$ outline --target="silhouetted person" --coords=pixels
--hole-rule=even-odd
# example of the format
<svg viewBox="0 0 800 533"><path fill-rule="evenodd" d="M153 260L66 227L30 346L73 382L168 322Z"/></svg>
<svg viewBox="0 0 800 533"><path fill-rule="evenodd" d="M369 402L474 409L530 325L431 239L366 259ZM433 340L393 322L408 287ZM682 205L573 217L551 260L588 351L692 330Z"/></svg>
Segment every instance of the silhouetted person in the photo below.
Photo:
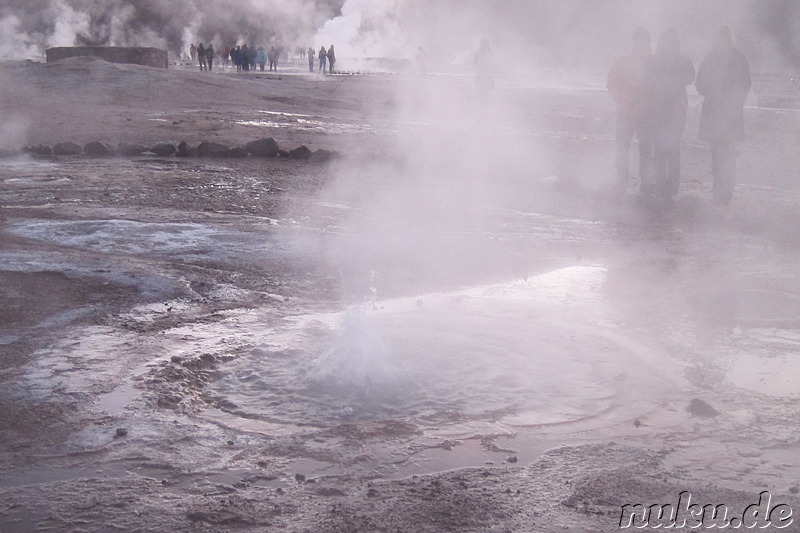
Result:
<svg viewBox="0 0 800 533"><path fill-rule="evenodd" d="M268 53L269 65L269 71L277 71L277 66L279 53L277 49L272 45Z"/></svg>
<svg viewBox="0 0 800 533"><path fill-rule="evenodd" d="M327 51L323 45L318 52L319 68L320 72L325 73L327 58Z"/></svg>
<svg viewBox="0 0 800 533"><path fill-rule="evenodd" d="M241 72L242 68L242 54L241 47L242 46L238 45L231 50L231 57L233 61L236 68L237 72Z"/></svg>
<svg viewBox="0 0 800 533"><path fill-rule="evenodd" d="M313 47L309 47L306 53L307 55L308 60L309 72L314 72L314 57L315 55Z"/></svg>
<svg viewBox="0 0 800 533"><path fill-rule="evenodd" d="M190 51L191 64L194 65L197 59L197 49L193 43L190 46L189 53Z"/></svg>
<svg viewBox="0 0 800 533"><path fill-rule="evenodd" d="M617 187L624 191L629 181L629 151L632 140L635 133L639 147L639 176L642 189L652 189L652 163L653 153L652 140L648 137L646 106L643 84L646 67L652 57L651 46L651 37L649 31L640 27L634 33L631 53L616 60L609 71L607 79L607 88L616 105L617 112L616 127L616 154L615 161L617 176Z"/></svg>
<svg viewBox="0 0 800 533"><path fill-rule="evenodd" d="M646 67L644 87L648 110L648 125L653 139L653 163L654 191L657 196L671 198L677 195L680 183L681 156L680 149L681 137L686 123L688 104L686 87L695 80L695 70L691 61L681 54L681 44L677 30L669 29L660 36L654 55ZM646 186L644 192L649 192Z"/></svg>
<svg viewBox="0 0 800 533"><path fill-rule="evenodd" d="M334 67L336 60L336 58L333 44L331 44L327 51L328 67L328 71L331 75L334 71Z"/></svg>
<svg viewBox="0 0 800 533"><path fill-rule="evenodd" d="M731 29L724 25L716 29L712 49L703 60L699 68L696 83L697 92L704 97L700 122L700 139L710 142L713 180L712 192L714 200L727 204L732 198L735 186L735 170L736 142L743 137L743 106L752 83L748 62L744 55L734 47Z"/></svg>
<svg viewBox="0 0 800 533"><path fill-rule="evenodd" d="M259 47L256 56L256 63L262 73L265 69L265 66L267 62L267 54L263 47Z"/></svg>
<svg viewBox="0 0 800 533"><path fill-rule="evenodd" d="M246 44L242 46L241 51L242 63L242 67L244 71L249 71L251 62L250 53L248 48Z"/></svg>
<svg viewBox="0 0 800 533"><path fill-rule="evenodd" d="M211 71L213 68L214 55L214 51L213 44L210 43L208 47L206 49L206 61L208 70Z"/></svg>
<svg viewBox="0 0 800 533"><path fill-rule="evenodd" d="M204 46L201 42L197 49L197 53L199 62L200 70L205 71L207 67L206 64L206 51Z"/></svg>
<svg viewBox="0 0 800 533"><path fill-rule="evenodd" d="M483 39L477 52L474 59L476 66L476 77L475 81L476 87L476 93L479 100L485 103L488 99L490 93L494 86L494 63L493 52L487 40Z"/></svg>

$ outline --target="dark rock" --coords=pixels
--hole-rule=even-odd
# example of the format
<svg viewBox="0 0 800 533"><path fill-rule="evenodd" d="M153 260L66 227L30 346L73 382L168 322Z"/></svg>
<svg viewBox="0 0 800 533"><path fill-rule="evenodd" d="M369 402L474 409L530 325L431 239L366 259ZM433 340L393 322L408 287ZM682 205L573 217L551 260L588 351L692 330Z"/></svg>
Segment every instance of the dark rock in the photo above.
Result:
<svg viewBox="0 0 800 533"><path fill-rule="evenodd" d="M290 157L294 159L300 159L304 160L309 159L312 153L310 149L305 146L301 146L290 151Z"/></svg>
<svg viewBox="0 0 800 533"><path fill-rule="evenodd" d="M230 440L228 440L227 443L229 446L233 446L235 445L234 441Z"/></svg>
<svg viewBox="0 0 800 533"><path fill-rule="evenodd" d="M147 151L147 148L141 145L128 143L118 143L117 150L117 154L121 156L137 156L142 154Z"/></svg>
<svg viewBox="0 0 800 533"><path fill-rule="evenodd" d="M327 497L340 497L345 496L345 493L341 490L337 488L331 487L320 487L315 490L316 495Z"/></svg>
<svg viewBox="0 0 800 533"><path fill-rule="evenodd" d="M639 427L642 425L640 421L641 420L636 419L633 421L633 425L638 428Z"/></svg>
<svg viewBox="0 0 800 533"><path fill-rule="evenodd" d="M799 487L796 485L793 486L789 488L789 492L792 494L798 494L799 491L800 493L800 487Z"/></svg>
<svg viewBox="0 0 800 533"><path fill-rule="evenodd" d="M259 157L274 157L278 154L279 148L277 141L273 138L264 138L247 143L246 148L251 155Z"/></svg>
<svg viewBox="0 0 800 533"><path fill-rule="evenodd" d="M23 152L28 153L32 153L38 155L52 155L52 148L48 145L43 145L41 144L37 146L31 146L23 148Z"/></svg>
<svg viewBox="0 0 800 533"><path fill-rule="evenodd" d="M692 399L689 405L686 409L688 412L694 416L707 417L713 417L721 414L709 404L703 400L695 398L696 399Z"/></svg>
<svg viewBox="0 0 800 533"><path fill-rule="evenodd" d="M109 146L104 143L97 141L93 141L88 143L83 146L83 151L86 155L93 156L107 156L113 154L113 149Z"/></svg>
<svg viewBox="0 0 800 533"><path fill-rule="evenodd" d="M280 157L285 158L289 158L291 153L285 150L279 150L277 154Z"/></svg>
<svg viewBox="0 0 800 533"><path fill-rule="evenodd" d="M248 156L248 151L246 147L235 147L230 150L228 156L234 158L243 158Z"/></svg>
<svg viewBox="0 0 800 533"><path fill-rule="evenodd" d="M128 434L128 429L123 427L121 427L116 429L115 434L115 438L127 436Z"/></svg>
<svg viewBox="0 0 800 533"><path fill-rule="evenodd" d="M513 455L506 458L506 462L511 463L517 463L518 461L518 457L514 455Z"/></svg>
<svg viewBox="0 0 800 533"><path fill-rule="evenodd" d="M173 355L172 357L171 355L171 362L179 364L182 363L183 359L182 357L177 355Z"/></svg>
<svg viewBox="0 0 800 533"><path fill-rule="evenodd" d="M304 482L306 480L306 476L300 473L296 473L295 476L296 481L300 482Z"/></svg>
<svg viewBox="0 0 800 533"><path fill-rule="evenodd" d="M149 151L159 156L168 156L173 155L177 150L173 143L167 142L159 142L152 146Z"/></svg>
<svg viewBox="0 0 800 533"><path fill-rule="evenodd" d="M176 155L182 157L187 157L189 154L190 147L186 141L181 141L178 145Z"/></svg>
<svg viewBox="0 0 800 533"><path fill-rule="evenodd" d="M334 152L322 149L318 149L311 154L309 158L310 162L320 163L327 162L334 158L336 154Z"/></svg>
<svg viewBox="0 0 800 533"><path fill-rule="evenodd" d="M226 146L220 143L214 142L202 142L197 148L197 155L200 157L226 157L229 155L230 149Z"/></svg>
<svg viewBox="0 0 800 533"><path fill-rule="evenodd" d="M82 147L76 143L70 142L66 142L62 143L57 143L53 148L53 153L56 155L76 155L82 153Z"/></svg>

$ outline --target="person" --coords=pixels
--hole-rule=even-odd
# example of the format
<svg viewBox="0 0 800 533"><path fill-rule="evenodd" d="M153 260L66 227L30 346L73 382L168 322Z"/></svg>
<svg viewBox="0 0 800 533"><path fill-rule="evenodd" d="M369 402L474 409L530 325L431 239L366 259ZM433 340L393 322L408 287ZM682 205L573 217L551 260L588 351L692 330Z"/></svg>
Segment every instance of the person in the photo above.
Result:
<svg viewBox="0 0 800 533"><path fill-rule="evenodd" d="M493 52L487 40L483 39L477 52L474 59L476 66L476 77L475 81L476 87L476 93L479 99L483 102L488 101L489 94L494 87L494 69Z"/></svg>
<svg viewBox="0 0 800 533"><path fill-rule="evenodd" d="M227 48L227 46L223 46L221 54L222 67L223 71L227 70L229 68L230 64L230 49Z"/></svg>
<svg viewBox="0 0 800 533"><path fill-rule="evenodd" d="M269 71L277 71L278 51L275 46L271 46L268 54L269 64Z"/></svg>
<svg viewBox="0 0 800 533"><path fill-rule="evenodd" d="M245 44L241 48L242 68L245 72L250 70L250 53L247 45Z"/></svg>
<svg viewBox="0 0 800 533"><path fill-rule="evenodd" d="M688 101L686 87L695 80L695 69L690 59L681 54L681 45L678 31L671 27L661 35L658 41L655 53L646 66L644 86L644 95L646 99L648 127L653 144L653 192L658 196L664 198L674 198L679 191L681 162L680 144L687 117ZM648 183L642 192L651 192Z"/></svg>
<svg viewBox="0 0 800 533"><path fill-rule="evenodd" d="M256 62L259 67L260 71L264 72L267 59L267 55L263 47L259 47L256 56Z"/></svg>
<svg viewBox="0 0 800 533"><path fill-rule="evenodd" d="M205 72L206 68L206 51L204 46L201 42L197 49L197 53L199 62L200 70Z"/></svg>
<svg viewBox="0 0 800 533"><path fill-rule="evenodd" d="M233 61L236 68L237 72L241 72L243 67L242 66L242 53L240 45L236 45L236 47L231 50L231 57Z"/></svg>
<svg viewBox="0 0 800 533"><path fill-rule="evenodd" d="M308 62L309 68L309 72L314 72L314 49L311 47L309 47L307 53Z"/></svg>
<svg viewBox="0 0 800 533"><path fill-rule="evenodd" d="M643 91L643 79L647 65L652 57L650 32L642 26L634 31L631 53L619 58L612 64L607 77L607 88L616 106L616 148L615 161L618 190L625 191L629 181L629 149L635 133L639 146L639 176L641 187L647 190L652 180L652 159L653 155L652 142L647 136L645 106Z"/></svg>
<svg viewBox="0 0 800 533"><path fill-rule="evenodd" d="M334 44L331 44L327 51L328 67L328 71L330 75L334 73L334 67L336 60L334 48Z"/></svg>
<svg viewBox="0 0 800 533"><path fill-rule="evenodd" d="M214 50L213 45L211 42L206 49L206 59L207 67L208 71L211 71L213 67L214 54Z"/></svg>
<svg viewBox="0 0 800 533"><path fill-rule="evenodd" d="M725 204L729 203L733 196L735 185L735 168L736 142L743 137L744 125L743 107L752 84L749 65L745 55L734 47L731 28L723 24L715 31L711 50L702 61L699 68L695 85L698 92L703 98L700 121L699 138L710 143L713 181L712 194L715 201Z"/></svg>
<svg viewBox="0 0 800 533"><path fill-rule="evenodd" d="M193 43L192 43L189 50L190 52L191 64L193 65L197 59L197 49Z"/></svg>
<svg viewBox="0 0 800 533"><path fill-rule="evenodd" d="M324 46L321 47L318 53L319 67L320 72L325 73L327 57L327 52Z"/></svg>

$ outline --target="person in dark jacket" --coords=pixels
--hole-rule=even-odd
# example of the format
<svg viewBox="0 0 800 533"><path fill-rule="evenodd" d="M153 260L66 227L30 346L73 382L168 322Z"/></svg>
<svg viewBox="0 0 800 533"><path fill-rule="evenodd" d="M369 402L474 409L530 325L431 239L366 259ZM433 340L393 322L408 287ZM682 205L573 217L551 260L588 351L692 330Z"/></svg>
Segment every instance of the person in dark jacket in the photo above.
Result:
<svg viewBox="0 0 800 533"><path fill-rule="evenodd" d="M653 144L653 164L654 192L658 197L671 198L676 196L679 191L681 163L680 145L687 118L688 101L686 86L695 81L695 69L690 59L681 54L681 42L677 31L673 28L666 31L660 36L655 53L645 69L644 94L646 99L648 128ZM643 192L650 192L645 185Z"/></svg>
<svg viewBox="0 0 800 533"><path fill-rule="evenodd" d="M723 24L715 31L712 49L701 62L695 86L699 94L704 97L701 114L699 138L710 143L713 180L712 193L715 200L725 204L729 203L733 196L735 185L735 168L736 142L743 137L743 107L752 83L749 66L746 56L734 47L731 29Z"/></svg>
<svg viewBox="0 0 800 533"><path fill-rule="evenodd" d="M201 72L206 70L206 50L203 44L201 42L197 48L197 52L199 63Z"/></svg>
<svg viewBox="0 0 800 533"><path fill-rule="evenodd" d="M645 101L643 91L643 84L646 67L652 57L650 32L641 26L634 31L631 53L616 60L609 71L607 79L607 88L616 106L617 111L616 124L616 152L615 163L617 175L617 187L623 192L629 183L629 151L635 133L638 142L639 154L639 178L642 187L646 189L652 182L652 160L653 156L652 141L647 134Z"/></svg>
<svg viewBox="0 0 800 533"><path fill-rule="evenodd" d="M332 75L334 71L334 67L336 60L336 58L333 44L331 44L328 49L327 53L328 65L328 72Z"/></svg>
<svg viewBox="0 0 800 533"><path fill-rule="evenodd" d="M214 51L213 44L210 43L206 49L206 61L208 70L211 71L213 68L214 55Z"/></svg>
<svg viewBox="0 0 800 533"><path fill-rule="evenodd" d="M241 46L237 45L236 47L231 49L231 57L233 61L236 68L237 72L241 72L243 67L242 53Z"/></svg>
<svg viewBox="0 0 800 533"><path fill-rule="evenodd" d="M308 62L309 68L309 72L314 72L314 57L315 55L313 47L309 47L307 53Z"/></svg>

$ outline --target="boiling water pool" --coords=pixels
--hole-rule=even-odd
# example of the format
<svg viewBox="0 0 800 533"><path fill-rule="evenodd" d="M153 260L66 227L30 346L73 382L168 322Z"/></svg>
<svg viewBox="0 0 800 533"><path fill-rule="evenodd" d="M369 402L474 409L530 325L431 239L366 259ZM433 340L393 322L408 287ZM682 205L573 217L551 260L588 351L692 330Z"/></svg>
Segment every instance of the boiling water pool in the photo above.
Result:
<svg viewBox="0 0 800 533"><path fill-rule="evenodd" d="M365 304L340 313L306 315L292 318L285 326L269 334L261 347L228 365L228 373L212 385L212 395L220 409L212 411L214 417L247 420L246 427L267 432L293 431L298 426L324 426L348 420L403 418L425 428L457 431L466 424L473 429L487 423L509 427L568 423L616 412L623 418L643 413L672 387L663 356L627 337L616 326L599 293L606 274L603 267L572 267L525 279L456 291Z"/></svg>

